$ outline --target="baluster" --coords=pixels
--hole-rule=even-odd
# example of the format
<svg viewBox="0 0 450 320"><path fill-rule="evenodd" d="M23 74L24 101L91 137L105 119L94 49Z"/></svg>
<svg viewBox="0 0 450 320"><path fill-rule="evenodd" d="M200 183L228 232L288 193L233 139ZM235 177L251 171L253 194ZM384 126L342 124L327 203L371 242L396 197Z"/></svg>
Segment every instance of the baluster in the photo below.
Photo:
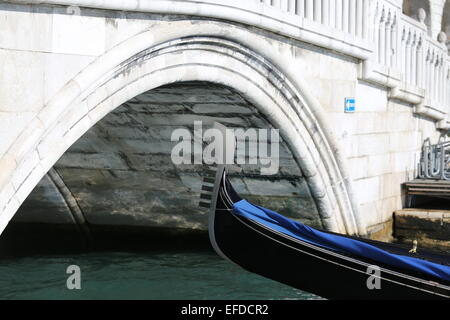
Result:
<svg viewBox="0 0 450 320"><path fill-rule="evenodd" d="M435 88L436 96L436 101L438 104L439 100L439 91L441 79L440 77L440 73L441 65L440 57L438 54L438 57L436 67L436 80L435 84L436 84Z"/></svg>
<svg viewBox="0 0 450 320"><path fill-rule="evenodd" d="M398 37L398 50L396 60L396 65L398 68L401 74L402 80L403 78L403 69L402 64L404 60L404 40L405 34L404 27L403 25L399 28Z"/></svg>
<svg viewBox="0 0 450 320"><path fill-rule="evenodd" d="M398 31L397 16L394 12L394 14L393 19L391 27L391 49L390 66L394 66L396 59L397 61L398 53L398 44L399 46L398 34L397 29Z"/></svg>
<svg viewBox="0 0 450 320"><path fill-rule="evenodd" d="M431 85L431 53L429 49L427 51L427 57L425 65L426 69L426 93L429 99L431 100L431 89L430 91Z"/></svg>
<svg viewBox="0 0 450 320"><path fill-rule="evenodd" d="M445 91L447 87L446 69L445 60L445 54L443 57L442 66L441 91L440 90L441 98L441 103L444 110L447 111L446 97L446 93Z"/></svg>
<svg viewBox="0 0 450 320"><path fill-rule="evenodd" d="M358 37L362 37L363 35L363 31L362 33L363 27L363 9L364 1L366 0L360 0L356 1L356 36Z"/></svg>
<svg viewBox="0 0 450 320"><path fill-rule="evenodd" d="M429 90L430 100L433 101L434 101L434 69L435 61L434 52L432 52L430 63L430 84Z"/></svg>
<svg viewBox="0 0 450 320"><path fill-rule="evenodd" d="M447 81L447 90L444 91L446 91L447 99L447 105L449 113L450 115L450 67L448 67L447 70L446 83ZM448 62L447 63L448 65Z"/></svg>
<svg viewBox="0 0 450 320"><path fill-rule="evenodd" d="M436 89L439 79L438 75L439 69L438 70L439 61L439 57L437 53L435 55L433 67L433 99L435 104L437 100Z"/></svg>
<svg viewBox="0 0 450 320"><path fill-rule="evenodd" d="M442 97L442 102L443 106L446 106L446 93L447 75L446 70L445 55L443 56L442 67L442 91L441 89Z"/></svg>
<svg viewBox="0 0 450 320"><path fill-rule="evenodd" d="M377 5L374 16L373 25L373 29L371 29L371 39L369 40L372 40L375 46L374 53L374 59L378 64L379 58L379 54L378 56L379 50L379 33L378 31L380 22L380 9L378 5Z"/></svg>
<svg viewBox="0 0 450 320"><path fill-rule="evenodd" d="M349 30L348 32L353 35L356 35L356 0L349 0Z"/></svg>
<svg viewBox="0 0 450 320"><path fill-rule="evenodd" d="M448 69L448 64L445 60L444 62L444 88L443 92L444 97L443 97L445 105L445 106L450 107L448 99L449 92L448 91L448 86L449 80L448 78L449 74ZM446 109L449 111L448 109L448 108Z"/></svg>
<svg viewBox="0 0 450 320"><path fill-rule="evenodd" d="M324 25L330 26L329 11L329 2L333 0L323 0L322 7L322 20Z"/></svg>
<svg viewBox="0 0 450 320"><path fill-rule="evenodd" d="M314 20L319 23L322 23L322 1L324 0L317 0L315 1L314 14Z"/></svg>
<svg viewBox="0 0 450 320"><path fill-rule="evenodd" d="M343 24L342 20L343 10L343 0L336 0L336 4L335 17L336 28L339 30L343 30Z"/></svg>
<svg viewBox="0 0 450 320"><path fill-rule="evenodd" d="M263 0L264 4L268 5L272 5L272 1L270 0Z"/></svg>
<svg viewBox="0 0 450 320"><path fill-rule="evenodd" d="M439 79L438 75L438 71L439 59L437 52L435 54L435 59L433 67L433 88L432 86L433 92L433 97L434 103L437 103L437 88Z"/></svg>
<svg viewBox="0 0 450 320"><path fill-rule="evenodd" d="M438 59L437 71L436 94L438 105L441 106L441 91L442 93L441 87L443 82L442 75L442 60L440 55Z"/></svg>
<svg viewBox="0 0 450 320"><path fill-rule="evenodd" d="M444 94L444 105L446 108L446 110L449 114L450 112L450 105L449 94L448 90L450 90L449 80L448 75L449 77L449 71L447 66L445 66L444 71ZM449 116L450 118L450 115Z"/></svg>
<svg viewBox="0 0 450 320"><path fill-rule="evenodd" d="M439 79L439 58L436 52L434 67L433 68L433 72L434 80L433 78L434 83L433 88L434 93L433 95L434 99L434 103L436 103L438 99L437 92L438 83Z"/></svg>
<svg viewBox="0 0 450 320"><path fill-rule="evenodd" d="M337 28L336 23L336 0L329 0L329 24L331 28Z"/></svg>
<svg viewBox="0 0 450 320"><path fill-rule="evenodd" d="M416 61L417 55L416 57L417 47L417 37L416 33L414 33L413 38L413 40L411 48L411 68L410 83L414 85L416 85Z"/></svg>
<svg viewBox="0 0 450 320"><path fill-rule="evenodd" d="M388 12L387 17L385 24L385 48L384 57L386 66L390 67L391 51L391 17L391 12Z"/></svg>
<svg viewBox="0 0 450 320"><path fill-rule="evenodd" d="M342 30L345 32L349 32L349 0L343 0L342 5Z"/></svg>
<svg viewBox="0 0 450 320"><path fill-rule="evenodd" d="M368 37L369 29L368 16L369 18L369 0L361 0L363 1L363 5L362 22L363 24L362 33L363 31L362 36L363 38L367 38Z"/></svg>
<svg viewBox="0 0 450 320"><path fill-rule="evenodd" d="M280 3L279 6L281 10L281 11L286 12L288 12L288 0L279 0Z"/></svg>
<svg viewBox="0 0 450 320"><path fill-rule="evenodd" d="M384 64L385 50L385 14L384 7L381 14L380 21L378 30L379 36L379 44L378 59L378 63L383 64Z"/></svg>
<svg viewBox="0 0 450 320"><path fill-rule="evenodd" d="M304 18L306 17L305 6L305 0L297 0L296 3L297 3L296 10L296 14L297 14Z"/></svg>
<svg viewBox="0 0 450 320"><path fill-rule="evenodd" d="M444 56L442 56L441 59L441 70L440 75L441 73L440 80L440 101L442 106L446 105L445 104L445 93L444 95L445 89L446 80L445 77L445 73L444 60Z"/></svg>
<svg viewBox="0 0 450 320"><path fill-rule="evenodd" d="M313 20L314 18L314 1L312 0L306 0L305 7L306 18L309 19Z"/></svg>
<svg viewBox="0 0 450 320"><path fill-rule="evenodd" d="M408 30L407 37L406 46L406 50L405 69L405 81L406 83L410 83L411 81L411 51L412 39L412 35L410 30Z"/></svg>
<svg viewBox="0 0 450 320"><path fill-rule="evenodd" d="M297 14L296 11L296 0L289 0L288 3L288 12L292 14Z"/></svg>
<svg viewBox="0 0 450 320"><path fill-rule="evenodd" d="M402 77L404 82L407 82L407 71L408 67L407 65L408 47L408 34L409 36L408 30L404 29L403 50L402 69Z"/></svg>
<svg viewBox="0 0 450 320"><path fill-rule="evenodd" d="M440 99L442 106L445 106L445 94L446 84L445 65L445 55L442 55L441 60L441 79L440 77L441 82L440 87Z"/></svg>
<svg viewBox="0 0 450 320"><path fill-rule="evenodd" d="M417 70L416 77L416 85L419 87L423 88L423 51L422 40L421 35L419 35L416 56L417 56L416 61L416 66Z"/></svg>
<svg viewBox="0 0 450 320"><path fill-rule="evenodd" d="M447 75L448 77L448 71L444 61L444 70L443 75L444 73L443 84L443 103L445 108L446 106L446 111L449 112L448 95L447 91L448 87L448 80Z"/></svg>
<svg viewBox="0 0 450 320"><path fill-rule="evenodd" d="M423 44L423 49L422 49L424 57L423 62L423 88L425 89L426 93L427 95L428 93L428 88L427 90L428 82L428 69L429 53L428 49L425 44L424 42Z"/></svg>
<svg viewBox="0 0 450 320"><path fill-rule="evenodd" d="M440 101L441 103L440 96L442 80L441 76L442 64L442 60L441 55L438 56L437 69L437 73L436 92L436 99L440 107Z"/></svg>

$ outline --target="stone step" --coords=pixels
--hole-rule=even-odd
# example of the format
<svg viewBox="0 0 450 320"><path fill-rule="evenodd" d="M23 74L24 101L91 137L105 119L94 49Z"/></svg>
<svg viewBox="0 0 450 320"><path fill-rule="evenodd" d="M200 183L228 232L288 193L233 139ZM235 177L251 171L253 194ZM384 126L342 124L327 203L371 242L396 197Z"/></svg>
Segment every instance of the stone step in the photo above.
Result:
<svg viewBox="0 0 450 320"><path fill-rule="evenodd" d="M398 210L394 212L394 234L396 238L406 238L411 239L415 238L419 239L424 238L444 241L447 242L450 249L450 210L442 210L420 209L410 208L408 209Z"/></svg>

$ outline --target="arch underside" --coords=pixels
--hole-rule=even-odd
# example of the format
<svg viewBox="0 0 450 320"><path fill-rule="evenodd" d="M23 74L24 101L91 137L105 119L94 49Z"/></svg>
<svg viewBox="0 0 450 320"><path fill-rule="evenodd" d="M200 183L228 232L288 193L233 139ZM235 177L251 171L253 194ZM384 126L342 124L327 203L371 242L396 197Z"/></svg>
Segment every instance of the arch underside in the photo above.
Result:
<svg viewBox="0 0 450 320"><path fill-rule="evenodd" d="M351 194L347 191L348 185L337 158L337 147L328 140L320 122L310 109L296 86L270 62L242 45L232 41L209 36L192 36L163 42L148 48L117 64L88 85L79 94L73 95L71 83L41 113L38 117L44 124L49 113L59 108L59 115L55 120L48 124L42 134L31 145L39 160L19 187L21 196L13 195L14 200L6 205L3 212L3 225L5 217L11 218L19 206L45 174L56 162L79 138L104 117L114 110L113 115L121 112L127 102L152 89L176 82L199 81L215 83L232 89L257 109L262 119L275 128L280 129L280 134L294 161L298 166L312 198L321 224L324 228L339 232L352 233L363 233L352 205ZM79 75L79 81L84 80L90 76L87 71ZM95 64L88 67L93 72L99 72ZM70 152L60 160L70 156Z"/></svg>
<svg viewBox="0 0 450 320"><path fill-rule="evenodd" d="M217 121L232 129L271 128L270 124L258 110L234 90L216 84L204 82L182 82L157 88L133 98L112 111L98 122L69 148L53 167L52 172L46 174L21 207L13 219L12 223L30 223L76 224L86 222L91 232L97 226L118 226L153 227L206 230L207 226L207 211L198 206L202 179L205 174L205 166L197 164L174 164L171 159L171 150L177 142L171 141L171 134L178 128L188 129L194 137L194 121L210 122ZM270 208L312 226L324 228L305 179L286 144L280 141L280 167L278 173L268 176L261 175L259 164L244 164L240 173L231 174L231 181L241 195L256 204ZM80 222L76 214L82 214Z"/></svg>

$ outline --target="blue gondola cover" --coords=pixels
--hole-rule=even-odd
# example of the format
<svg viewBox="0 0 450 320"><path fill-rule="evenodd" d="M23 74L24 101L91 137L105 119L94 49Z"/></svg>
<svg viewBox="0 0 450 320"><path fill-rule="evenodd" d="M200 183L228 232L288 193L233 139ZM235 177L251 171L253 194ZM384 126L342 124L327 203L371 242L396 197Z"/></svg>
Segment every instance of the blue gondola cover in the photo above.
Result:
<svg viewBox="0 0 450 320"><path fill-rule="evenodd" d="M273 230L277 231L308 243L342 253L357 256L375 261L379 261L380 264L394 266L400 268L412 270L450 281L450 267L425 260L413 257L390 253L373 245L353 239L320 231L293 220L287 218L271 210L258 206L252 204L245 200L235 202L233 207L235 214L259 223Z"/></svg>

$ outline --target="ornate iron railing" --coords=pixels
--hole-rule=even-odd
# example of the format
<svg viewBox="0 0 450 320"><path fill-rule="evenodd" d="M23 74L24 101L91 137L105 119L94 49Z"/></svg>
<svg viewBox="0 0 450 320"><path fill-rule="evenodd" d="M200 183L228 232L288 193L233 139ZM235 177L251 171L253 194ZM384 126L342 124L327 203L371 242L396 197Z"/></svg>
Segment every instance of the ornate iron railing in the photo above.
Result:
<svg viewBox="0 0 450 320"><path fill-rule="evenodd" d="M426 139L423 144L419 166L419 178L426 179L450 180L450 141L442 141L443 137L442 136L437 144L432 145L429 138Z"/></svg>

